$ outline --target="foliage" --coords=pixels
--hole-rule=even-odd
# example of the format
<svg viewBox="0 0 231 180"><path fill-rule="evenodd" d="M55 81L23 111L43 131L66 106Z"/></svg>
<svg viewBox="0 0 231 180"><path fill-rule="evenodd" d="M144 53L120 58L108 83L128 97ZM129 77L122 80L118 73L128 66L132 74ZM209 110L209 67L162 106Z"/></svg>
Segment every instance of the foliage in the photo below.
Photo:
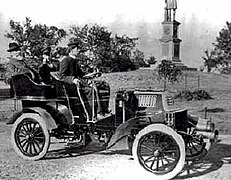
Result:
<svg viewBox="0 0 231 180"><path fill-rule="evenodd" d="M7 69L5 64L0 64L0 79L3 79L6 73L7 73Z"/></svg>
<svg viewBox="0 0 231 180"><path fill-rule="evenodd" d="M72 26L70 29L70 37L69 41L75 41L79 42L79 47L81 55L80 55L80 60L83 66L86 67L93 65L99 69L104 72L111 72L126 71L130 69L136 68L135 65L136 61L142 59L142 52L135 49L136 43L137 38L132 38L125 36L120 36L116 34L113 38L111 31L110 33L106 28L96 24L90 27L86 25L82 27L76 26Z"/></svg>
<svg viewBox="0 0 231 180"><path fill-rule="evenodd" d="M36 24L32 25L32 22L30 18L26 18L25 22L19 23L21 22L16 22L12 20L10 20L10 32L8 32L5 36L13 41L18 43L21 46L20 51L16 52L15 56L20 60L16 62L14 60L10 61L8 70L12 70L11 74L15 72L19 72L23 71L25 65L37 70L41 63L42 57L42 49L48 46L56 47L61 40L65 37L66 37L66 33L65 30L57 28L58 27L53 26L49 26L41 24Z"/></svg>
<svg viewBox="0 0 231 180"><path fill-rule="evenodd" d="M179 99L183 100L190 101L193 99L192 92L188 90L185 90L178 93L178 94L174 96L174 99Z"/></svg>
<svg viewBox="0 0 231 180"><path fill-rule="evenodd" d="M189 101L198 100L198 101L203 100L208 100L213 98L209 95L209 93L204 90L198 89L194 91L186 90L180 92L176 95L175 96L175 97L173 98L178 99Z"/></svg>
<svg viewBox="0 0 231 180"><path fill-rule="evenodd" d="M180 69L174 64L170 61L166 60L163 60L159 66L158 67L158 74L159 78L163 80L164 82L164 88L165 90L167 86L167 82L174 83L174 82L178 82L181 76L182 76L182 72L181 69Z"/></svg>
<svg viewBox="0 0 231 180"><path fill-rule="evenodd" d="M231 24L230 22L226 22L226 27L225 27L219 32L219 36L216 37L216 41L217 42L213 43L214 48L210 53L207 51L205 51L206 57L203 57L204 61L204 65L208 68L208 72L210 72L211 68L215 67L216 69L219 65L221 68L221 73L226 73L230 71L227 71L227 70L231 63ZM225 70L222 70L223 69Z"/></svg>
<svg viewBox="0 0 231 180"><path fill-rule="evenodd" d="M136 69L141 66L144 60L144 54L136 48L136 42L138 38L131 38L125 35L121 36L116 34L112 37L112 32L99 25L96 24L92 26L87 25L81 26L74 25L69 28L69 42L78 41L79 54L78 59L87 72L93 66L95 66L103 72L111 72L126 71ZM19 59L10 60L8 74L18 73L24 71L24 67L28 66L37 71L41 63L42 55L41 51L44 47L51 46L52 48L52 57L55 58L66 55L66 48L57 47L61 40L65 38L67 35L66 31L53 26L48 26L40 24L36 24L32 25L32 21L26 17L26 21L21 23L10 20L10 31L5 36L13 41L17 42L21 46L21 50L17 52L15 56Z"/></svg>
<svg viewBox="0 0 231 180"><path fill-rule="evenodd" d="M225 74L230 75L231 73L231 67L229 66L227 66L225 67L221 70L222 75L223 74Z"/></svg>
<svg viewBox="0 0 231 180"><path fill-rule="evenodd" d="M204 66L207 67L207 71L210 72L211 72L212 68L217 68L217 67L219 64L220 63L217 59L216 57L215 59L215 51L213 50L211 51L205 50L205 57L202 57L204 61Z"/></svg>
<svg viewBox="0 0 231 180"><path fill-rule="evenodd" d="M220 61L222 63L226 64L230 64L231 56L231 24L230 22L226 22L226 27L221 30L218 37L216 37L216 42L214 43L213 44L217 53L218 57L217 57Z"/></svg>
<svg viewBox="0 0 231 180"><path fill-rule="evenodd" d="M146 64L144 58L144 53L138 49L135 49L133 53L132 63L133 61L135 68L136 70L137 68L146 66Z"/></svg>

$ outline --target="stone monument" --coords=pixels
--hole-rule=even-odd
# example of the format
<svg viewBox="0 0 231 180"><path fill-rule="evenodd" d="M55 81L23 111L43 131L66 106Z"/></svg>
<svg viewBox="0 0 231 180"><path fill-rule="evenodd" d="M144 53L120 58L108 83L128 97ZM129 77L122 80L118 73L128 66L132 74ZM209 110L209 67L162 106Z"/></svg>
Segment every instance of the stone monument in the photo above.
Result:
<svg viewBox="0 0 231 180"><path fill-rule="evenodd" d="M178 66L184 66L181 60L180 59L180 44L182 40L178 38L178 28L180 24L180 23L176 21L175 16L176 18L177 1L175 0L165 0L166 5L165 7L164 20L162 23L162 37L160 40L161 42L162 56L161 60L169 60L171 61Z"/></svg>

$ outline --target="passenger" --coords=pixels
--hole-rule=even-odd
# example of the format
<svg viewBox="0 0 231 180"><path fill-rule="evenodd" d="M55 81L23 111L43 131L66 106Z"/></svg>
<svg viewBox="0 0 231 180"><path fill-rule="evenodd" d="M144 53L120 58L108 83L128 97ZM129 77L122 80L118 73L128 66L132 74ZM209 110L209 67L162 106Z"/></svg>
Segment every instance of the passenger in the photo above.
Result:
<svg viewBox="0 0 231 180"><path fill-rule="evenodd" d="M39 68L39 72L41 79L44 84L52 84L52 78L50 74L50 72L53 72L58 70L58 67L55 67L55 66L50 57L51 51L51 47L49 46L47 47L42 50L43 56L43 61L41 67Z"/></svg>
<svg viewBox="0 0 231 180"><path fill-rule="evenodd" d="M13 61L17 61L18 63L23 65L26 68L22 70L21 69L21 73L24 73L28 75L34 82L39 83L41 82L41 78L38 72L28 65L26 61L23 60L25 59L20 59L18 58L18 54L21 49L21 47L18 43L14 42L10 42L12 43L9 43L9 49L7 51L12 54L10 55L12 56L8 57L8 58Z"/></svg>
<svg viewBox="0 0 231 180"><path fill-rule="evenodd" d="M9 43L9 49L7 51L11 53L14 52L20 51L20 47L22 46L20 46L15 42L11 42L13 43Z"/></svg>

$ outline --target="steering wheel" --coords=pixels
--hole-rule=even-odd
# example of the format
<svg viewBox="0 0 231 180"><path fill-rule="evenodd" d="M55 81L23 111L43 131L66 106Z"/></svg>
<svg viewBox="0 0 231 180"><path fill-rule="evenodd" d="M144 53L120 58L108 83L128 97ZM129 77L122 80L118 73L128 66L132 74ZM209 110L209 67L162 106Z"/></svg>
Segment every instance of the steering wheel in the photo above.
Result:
<svg viewBox="0 0 231 180"><path fill-rule="evenodd" d="M100 72L93 72L88 74L87 74L82 77L85 79L92 79L96 77L99 77L103 74Z"/></svg>

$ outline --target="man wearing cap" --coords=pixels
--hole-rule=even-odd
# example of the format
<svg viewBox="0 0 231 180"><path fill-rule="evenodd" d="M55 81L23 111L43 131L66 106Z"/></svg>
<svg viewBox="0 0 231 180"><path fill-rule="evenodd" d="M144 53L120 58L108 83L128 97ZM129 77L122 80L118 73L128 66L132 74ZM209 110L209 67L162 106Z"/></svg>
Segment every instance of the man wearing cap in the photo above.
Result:
<svg viewBox="0 0 231 180"><path fill-rule="evenodd" d="M78 51L77 47L78 43L76 42L72 42L68 44L68 48L69 54L61 60L60 65L60 76L61 80L62 80L70 84L78 84L79 81L80 83L80 77L81 79L84 75L84 74L77 62L76 55L78 55Z"/></svg>
<svg viewBox="0 0 231 180"><path fill-rule="evenodd" d="M82 81L82 79L85 74L81 69L76 58L76 57L79 53L78 44L79 46L78 42L72 42L68 44L68 46L69 54L61 60L60 65L59 73L60 75L60 80L61 80L71 85L71 87L77 91L78 96L79 100L77 101L72 100L70 104L72 110L74 115L80 115L77 113L83 113L88 122L89 121L90 121L92 117L92 88ZM81 111L80 109L81 106Z"/></svg>

